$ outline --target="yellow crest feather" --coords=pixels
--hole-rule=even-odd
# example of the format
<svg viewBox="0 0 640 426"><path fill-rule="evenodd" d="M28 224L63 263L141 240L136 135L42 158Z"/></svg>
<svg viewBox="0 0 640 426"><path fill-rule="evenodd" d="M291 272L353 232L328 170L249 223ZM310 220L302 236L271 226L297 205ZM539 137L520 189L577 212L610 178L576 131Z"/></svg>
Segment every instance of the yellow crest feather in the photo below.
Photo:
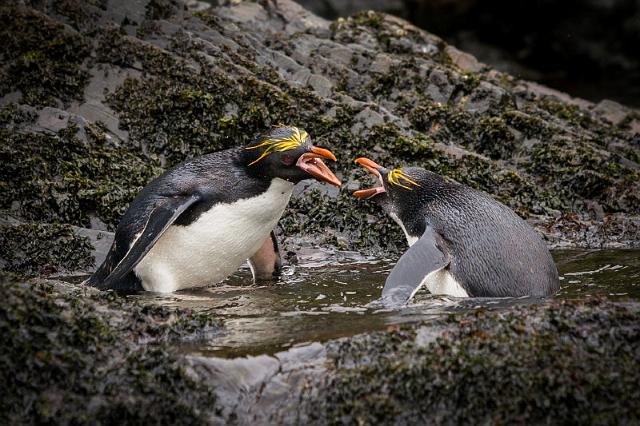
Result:
<svg viewBox="0 0 640 426"><path fill-rule="evenodd" d="M387 178L390 183L408 190L413 190L412 186L420 186L419 184L411 179L403 172L401 168L396 168L388 173L388 177ZM404 184L399 181L404 180Z"/></svg>
<svg viewBox="0 0 640 426"><path fill-rule="evenodd" d="M274 152L280 152L296 148L302 144L308 137L308 133L304 130L302 131L296 127L291 127L292 133L287 136L268 138L257 145L245 148L245 149L249 150L266 147L265 151L255 160L248 165L252 165L258 162L267 156Z"/></svg>

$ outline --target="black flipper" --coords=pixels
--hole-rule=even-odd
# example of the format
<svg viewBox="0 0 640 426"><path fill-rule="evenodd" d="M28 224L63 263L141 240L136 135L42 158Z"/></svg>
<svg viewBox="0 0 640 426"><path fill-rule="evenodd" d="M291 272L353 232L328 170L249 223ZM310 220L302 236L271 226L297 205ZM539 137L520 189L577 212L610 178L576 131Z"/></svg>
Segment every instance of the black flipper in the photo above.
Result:
<svg viewBox="0 0 640 426"><path fill-rule="evenodd" d="M108 276L98 287L102 289L117 288L117 283L133 270L163 234L185 210L201 199L195 194L188 197L179 196L167 198L160 200L150 214L146 224L141 234L122 259L114 269Z"/></svg>
<svg viewBox="0 0 640 426"><path fill-rule="evenodd" d="M398 306L407 303L420 287L425 276L430 273L446 267L450 261L449 253L440 235L428 226L424 233L401 257L389 275L383 288L381 302L386 306Z"/></svg>
<svg viewBox="0 0 640 426"><path fill-rule="evenodd" d="M274 231L271 231L270 236L266 238L266 239L258 251L248 260L253 274L254 282L261 281L267 281L277 279L281 273L281 258L277 241Z"/></svg>

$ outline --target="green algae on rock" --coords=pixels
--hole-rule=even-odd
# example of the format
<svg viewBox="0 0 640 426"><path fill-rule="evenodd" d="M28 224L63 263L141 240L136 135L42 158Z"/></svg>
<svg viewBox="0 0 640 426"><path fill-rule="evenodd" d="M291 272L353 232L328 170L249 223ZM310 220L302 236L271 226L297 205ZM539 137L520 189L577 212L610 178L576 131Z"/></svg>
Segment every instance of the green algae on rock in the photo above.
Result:
<svg viewBox="0 0 640 426"><path fill-rule="evenodd" d="M125 303L113 293L98 293L55 282L21 282L2 274L0 278L0 293L3 303L0 307L0 333L3 337L3 346L0 355L0 380L3 384L3 397L0 403L0 420L4 425L28 422L67 424L92 422L106 424L170 423L175 424L207 424L216 411L216 400L211 391L186 375L169 343L174 339L197 338L201 333L216 331L220 325L209 317L155 307L143 307L129 302Z"/></svg>
<svg viewBox="0 0 640 426"><path fill-rule="evenodd" d="M43 0L31 7L1 8L0 40L5 46L0 67L1 210L29 224L3 228L4 248L10 252L2 268L30 275L83 267L89 263L86 240L75 237L68 226L34 224L30 222L57 222L113 229L128 203L145 184L164 169L192 156L247 143L256 133L278 122L299 125L339 156L336 167L350 191L364 175L352 165L353 158L364 154L384 164L420 166L488 192L533 222L551 240L592 247L613 242L624 246L639 243L638 113L623 108L617 125L603 118L594 105L491 70L430 34L384 13L364 13L329 24L289 2L232 2L192 16L175 0L139 2L124 16L116 6L122 2ZM269 405L264 418L309 418L317 423L432 422L615 422L620 412L631 422L638 422L638 306L595 301L455 316L447 323L426 323L323 344L322 373L294 383L281 406ZM191 360L176 354L170 342L219 329L209 317L135 305L116 296L60 283L20 282L14 277L0 285L0 334L8 339L0 355L0 380L8 391L0 403L0 422L207 423L225 420L241 422L236 405L222 415L221 402L213 393L222 383L207 387L181 367ZM406 245L401 231L374 207L317 184L293 199L280 224L287 239L315 238L315 243L369 253L398 254ZM601 226L591 227L585 218L594 210L602 210ZM293 371L275 369L272 385L282 391L280 377ZM42 240L31 246L31 234Z"/></svg>
<svg viewBox="0 0 640 426"><path fill-rule="evenodd" d="M318 234L323 235L318 244L334 246L342 250L370 250L375 246L379 253L401 251L404 244L402 231L390 220L385 217L379 218L372 215L380 209L375 205L368 214L363 215L359 207L353 204L351 194L342 193L335 197L325 194L317 189L309 189L305 197L296 197L291 200L286 213L279 223L285 236L299 234ZM341 236L347 231L354 238L347 239ZM340 210L343 214L335 215L336 208Z"/></svg>
<svg viewBox="0 0 640 426"><path fill-rule="evenodd" d="M0 44L2 48L0 52L0 96L19 90L22 95L22 102L32 106L51 106L56 107L69 104L72 100L82 98L83 89L88 80L88 74L82 65L89 56L90 49L88 40L76 32L70 30L63 25L28 7L16 6L1 6L0 11Z"/></svg>
<svg viewBox="0 0 640 426"><path fill-rule="evenodd" d="M637 320L640 310L638 302L613 302L595 298L579 301L555 301L538 304L536 300L506 308L478 309L412 324L390 325L386 330L318 343L302 344L274 354L225 359L191 356L186 361L190 372L213 388L220 401L226 401L221 417L238 423L293 424L496 424L528 423L635 424L640 420L637 364L640 360L640 327Z"/></svg>
<svg viewBox="0 0 640 426"><path fill-rule="evenodd" d="M403 326L396 331L377 333L329 344L327 355L334 360L335 366L320 413L326 413L330 421L365 424L386 423L401 424L434 423L438 424L523 422L528 423L591 423L614 424L621 420L631 423L640 421L638 374L640 328L637 323L640 307L636 304L613 304L600 299L584 302L565 302L542 306L519 307L503 312L480 311L450 318L441 331L433 325Z"/></svg>
<svg viewBox="0 0 640 426"><path fill-rule="evenodd" d="M75 99L71 109L105 121L104 134L116 144L91 143L84 153L100 158L109 180L96 177L96 163L80 174L58 167L28 179L20 179L8 193L3 209L16 203L25 220L58 220L85 227L94 216L112 228L137 190L161 170L193 156L247 143L255 134L280 121L304 127L317 142L335 151L339 160L336 166L346 183L361 177L350 162L364 153L383 164L420 166L490 193L525 217L539 215L548 218L570 210L587 217L594 202L607 214L636 214L640 208L640 185L634 132L638 115L621 107L617 125L605 120L596 106L489 69L436 37L397 18L369 11L330 24L288 1L271 4L233 3L190 15L177 1L150 1L125 16L107 3L70 3L5 9L6 19L35 20L55 36L69 42L56 51L75 71L74 86L52 95L57 106ZM282 218L290 238L311 232L318 241L328 229L328 245L340 240L368 253L402 247L402 234L390 230L393 225L368 226L369 205L334 194L302 193L298 206L315 202L334 203L334 215L360 220L341 221L323 214L307 226L293 204ZM3 137L26 148L20 154L14 149L2 154L49 161L38 147L59 137L58 149L78 144L69 135L35 134L23 126L5 126ZM26 54L46 42L30 31L23 37L10 38L15 52ZM49 105L23 96L22 107ZM21 90L18 83L8 79L5 94ZM78 24L78 13L96 25ZM64 161L77 164L77 156ZM73 186L73 193L64 190L64 186ZM73 54L63 50L74 46Z"/></svg>
<svg viewBox="0 0 640 426"><path fill-rule="evenodd" d="M92 246L87 238L77 235L69 225L31 223L18 225L0 224L0 246L2 250L0 257L0 268L4 271L30 276L46 275L57 273L84 270L92 266L94 261L91 254Z"/></svg>
<svg viewBox="0 0 640 426"><path fill-rule="evenodd" d="M0 175L0 208L15 210L22 218L31 221L70 223L79 226L89 226L91 217L95 216L114 229L129 203L143 186L161 171L148 160L143 161L134 149L118 146L107 138L99 125L89 123L62 111L51 109L41 111L38 117L28 111L21 114L16 112L15 107L8 107L2 110L6 120L0 134L4 142L0 148L0 155L3 165ZM20 130L34 125L37 117L40 124L47 120L55 122L57 132L50 131L34 132Z"/></svg>
<svg viewBox="0 0 640 426"><path fill-rule="evenodd" d="M186 59L176 55L172 56L139 42L128 40L129 59L139 57L146 74L144 78L127 79L106 101L120 114L122 128L129 131L132 138L145 146L149 152L162 156L170 166L188 158L206 153L249 143L254 136L265 128L278 123L305 123L309 121L313 100L305 98L305 93L295 90L284 92L276 86L240 69L231 70L219 68L231 66L228 62L212 65L209 59L197 52L186 51ZM163 56L168 59L160 62L147 58ZM277 78L277 82L287 86L281 79ZM260 66L255 72L264 72Z"/></svg>

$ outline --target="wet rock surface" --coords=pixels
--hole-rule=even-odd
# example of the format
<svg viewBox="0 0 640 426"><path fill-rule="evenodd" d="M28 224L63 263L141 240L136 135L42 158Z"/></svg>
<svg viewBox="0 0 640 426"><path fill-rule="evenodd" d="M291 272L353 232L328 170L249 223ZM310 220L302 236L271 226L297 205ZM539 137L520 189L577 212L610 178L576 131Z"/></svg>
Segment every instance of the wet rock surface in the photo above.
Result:
<svg viewBox="0 0 640 426"><path fill-rule="evenodd" d="M350 196L364 176L351 162L362 154L388 165L418 165L492 194L531 222L552 246L594 248L639 246L639 112L608 101L596 105L496 71L434 36L390 15L365 12L329 23L291 2L235 2L206 11L192 12L176 1L78 1L0 5L0 237L2 277L1 333L8 343L0 354L2 381L9 391L0 404L0 420L78 423L89 421L196 423L277 421L288 423L457 422L463 419L543 422L579 414L609 423L618 408L637 420L629 379L637 380L638 343L637 306L602 302L517 309L505 313L461 319L432 327L424 324L301 348L256 360L222 361L179 355L173 342L220 329L209 317L133 304L111 293L103 293L41 277L87 270L104 255L112 231L131 200L150 179L186 158L249 142L256 133L280 122L303 126L317 142L338 154L336 169L346 187L340 191L314 183L301 182L277 230L287 252L316 248L393 256L405 248L404 235L381 211ZM484 407L473 396L501 387L506 390ZM526 376L531 364L532 354L539 354L542 375ZM507 399L512 394L535 395L532 400ZM488 356L509 348L511 358ZM262 376L254 377L253 362L259 363ZM597 405L584 403L602 395Z"/></svg>
<svg viewBox="0 0 640 426"><path fill-rule="evenodd" d="M3 248L3 255L0 261L1 270L28 276L49 275L57 273L84 270L94 265L94 259L91 254L93 247L90 241L77 234L71 226L67 225L43 224L36 223L18 224L5 223L0 225L0 244Z"/></svg>
<svg viewBox="0 0 640 426"><path fill-rule="evenodd" d="M150 421L192 424L406 424L478 422L591 422L596 418L600 424L635 423L639 418L637 399L640 305L636 302L611 302L603 298L578 301L514 301L512 307L475 309L411 323L387 326L385 330L319 343L305 343L275 354L221 359L189 349L226 332L225 327L209 313L196 313L136 303L113 294L58 281L3 276L0 285L0 331L5 343L0 354L0 375L8 395L0 406L0 419L5 423L36 421L59 423L108 423L137 424Z"/></svg>

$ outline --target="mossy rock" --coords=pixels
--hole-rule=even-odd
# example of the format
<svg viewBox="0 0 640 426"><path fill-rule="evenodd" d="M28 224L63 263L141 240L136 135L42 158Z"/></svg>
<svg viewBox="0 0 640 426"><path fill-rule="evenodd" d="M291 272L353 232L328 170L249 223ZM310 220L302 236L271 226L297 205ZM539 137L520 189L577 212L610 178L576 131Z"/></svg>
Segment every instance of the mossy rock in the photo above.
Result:
<svg viewBox="0 0 640 426"><path fill-rule="evenodd" d="M182 368L170 343L186 336L194 338L206 330L216 330L220 324L207 317L155 307L145 307L123 301L111 292L98 295L43 282L20 282L0 274L0 293L3 303L0 307L0 333L3 337L3 346L0 355L0 379L3 384L3 397L0 403L0 420L3 424L38 423L77 424L84 423L113 424L167 423L176 424L207 424L216 412L216 399L210 390L189 377Z"/></svg>
<svg viewBox="0 0 640 426"><path fill-rule="evenodd" d="M0 172L0 206L4 209L15 209L26 221L59 222L88 227L93 215L114 229L131 200L137 195L138 191L161 171L151 161L142 159L138 150L117 146L108 140L100 126L88 124L82 127L82 136L78 125L71 125L55 134L22 132L0 128L0 137L4 142L0 148L0 156L4 166Z"/></svg>
<svg viewBox="0 0 640 426"><path fill-rule="evenodd" d="M17 90L21 92L24 103L34 106L50 106L57 107L68 104L75 99L81 99L84 88L88 80L88 73L82 63L90 57L89 41L84 37L68 29L64 26L29 8L18 6L1 6L0 11L0 43L2 47L0 55L0 96Z"/></svg>
<svg viewBox="0 0 640 426"><path fill-rule="evenodd" d="M477 144L478 152L487 155L493 159L509 158L514 154L515 148L515 138L502 118L496 117L490 117L480 120L478 124L477 135L478 140Z"/></svg>
<svg viewBox="0 0 640 426"><path fill-rule="evenodd" d="M0 268L5 271L31 276L82 270L93 266L92 246L88 238L77 235L69 225L50 225L35 223L16 225L0 225L0 246L2 250L0 257Z"/></svg>
<svg viewBox="0 0 640 426"><path fill-rule="evenodd" d="M637 324L638 305L614 305L601 301L593 300L586 303L558 303L547 306L522 307L502 312L479 312L451 317L448 324L426 324L422 326L403 326L396 330L330 343L327 351L335 367L318 402L311 410L320 424L326 414L329 423L388 424L532 423L596 423L601 424L634 423L640 421L640 410L635 402L640 395L637 385L639 374L637 369L640 329Z"/></svg>
<svg viewBox="0 0 640 426"><path fill-rule="evenodd" d="M110 4L65 2L64 7L8 8L4 18L12 28L24 21L38 23L56 38L69 41L64 46L53 46L60 63L74 68L53 73L73 76L73 85L55 93L37 83L32 86L52 102L23 98L20 102L34 106L85 102L108 117L110 129L118 125L121 141L109 132L82 148L72 131L33 135L28 118L15 117L10 108L0 113L6 123L1 137L8 142L1 155L20 159L2 175L3 209L11 209L24 220L59 221L88 227L95 217L112 229L137 191L162 170L194 156L248 143L257 134L280 122L306 128L316 143L335 151L339 161L332 166L350 186L363 176L352 160L364 154L383 164L395 166L420 166L491 194L525 217L532 214L551 216L566 210L588 215L587 203L597 202L606 213L634 214L640 209L639 186L631 113L620 126L609 125L584 105L540 90L483 66L479 71L466 71L453 64L444 41L397 18L375 12L365 12L328 24L286 4L277 10L268 2L249 6L234 3L190 16L176 1L154 1L144 3L143 22L124 22ZM382 249L395 251L397 233L387 229L386 219L372 227L364 218L381 212L344 194L336 198L312 193L302 194L282 220L287 237L331 235L330 241L348 241L348 246L370 252ZM7 55L10 65L45 42L31 31L8 41L16 46ZM118 76L102 95L95 93L96 80L86 85L84 69L97 79L107 71ZM335 217L308 207L317 202L328 203ZM75 22L80 14L96 25L63 25L56 21ZM43 171L41 163L54 161L56 150L61 161ZM88 133L101 133L104 129L97 123L90 123ZM21 90L17 81L7 80L7 91ZM311 221L298 212L306 210L319 216ZM59 63L46 57L48 74ZM34 79L49 75L30 71L26 75ZM83 86L92 98L80 99Z"/></svg>

